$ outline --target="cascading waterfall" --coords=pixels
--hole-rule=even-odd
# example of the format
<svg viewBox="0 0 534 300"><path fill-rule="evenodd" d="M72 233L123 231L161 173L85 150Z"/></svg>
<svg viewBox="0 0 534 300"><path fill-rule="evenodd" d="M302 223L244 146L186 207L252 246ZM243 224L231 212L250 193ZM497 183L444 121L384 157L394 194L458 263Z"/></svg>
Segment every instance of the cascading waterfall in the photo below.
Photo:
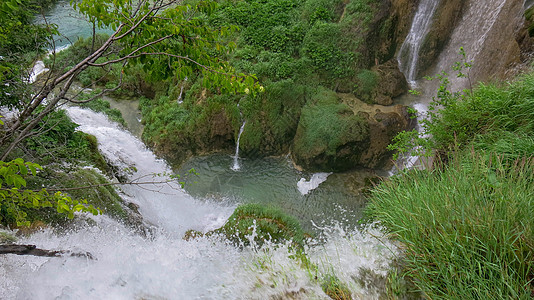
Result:
<svg viewBox="0 0 534 300"><path fill-rule="evenodd" d="M95 259L72 257L51 258L8 255L0 255L0 298L7 299L258 299L297 297L305 299L329 299L321 288L321 279L335 271L335 275L349 286L354 298L378 299L379 290L356 281L363 269L370 270L379 276L386 276L391 262L399 253L397 246L393 244L375 227L347 231L338 226L320 225L324 242L305 248L309 259L319 269L311 271L301 266L289 244L276 246L270 245L259 251L253 247L237 248L218 236L202 237L187 241L182 239L183 232L188 229L206 231L222 225L235 206L223 202L196 199L183 192L177 184L151 185L121 187L124 200L136 203L143 217L156 226L150 238L139 235L107 216L89 216L95 223L59 233L47 229L20 240L20 244L34 244L41 248L91 253ZM144 182L150 180L151 174L171 172L165 161L156 158L139 140L110 121L102 114L79 108L67 108L69 116L80 125L79 130L95 135L98 139L101 152L114 165L130 170L130 178L142 177Z"/></svg>
<svg viewBox="0 0 534 300"><path fill-rule="evenodd" d="M466 60L471 63L472 67L469 71L472 82L490 79L494 74L497 78L506 70L510 68L514 60L511 56L517 58L519 50L515 39L517 27L524 22L524 3L519 1L490 0L488 1L470 1L465 4L461 18L457 23L446 46L442 51L436 65L436 73L443 70L451 74L455 74L451 70L451 66L456 62L462 60L458 53L461 46L466 54ZM470 87L467 79L451 77L451 89L457 91Z"/></svg>
<svg viewBox="0 0 534 300"><path fill-rule="evenodd" d="M422 0L420 3L411 25L410 31L407 36L399 52L398 61L401 70L405 75L411 87L416 87L417 69L419 59L419 55L423 42L431 27L432 23L432 18L441 0Z"/></svg>
<svg viewBox="0 0 534 300"><path fill-rule="evenodd" d="M399 51L398 56L399 67L405 76L411 88L418 88L417 77L417 68L419 61L419 54L422 44L432 25L432 19L441 0L422 0L419 5L416 13L413 19L410 30L406 38ZM425 116L428 109L428 100L432 97L424 97L414 101L410 99L410 103L407 103L415 108L417 112L417 120L419 124ZM390 173L392 174L396 172L398 168L413 168L419 161L419 156L411 155L407 155L398 160L398 166L393 169ZM422 129L418 124L417 126L418 131Z"/></svg>
<svg viewBox="0 0 534 300"><path fill-rule="evenodd" d="M133 186L126 186L122 187L128 201L139 205L142 215L150 222L164 228L170 233L181 237L187 230L192 229L203 231L210 230L221 226L232 211L232 207L226 208L200 202L185 193L177 182L164 183L166 184L144 185L140 188ZM112 164L127 172L130 180L138 178L142 181L160 181L168 179L165 174L173 173L164 160L156 158L154 154L146 148L144 144L130 133L120 128L116 123L109 121L105 115L77 107L70 107L66 111L74 122L80 124L79 130L96 136L99 142L101 152Z"/></svg>

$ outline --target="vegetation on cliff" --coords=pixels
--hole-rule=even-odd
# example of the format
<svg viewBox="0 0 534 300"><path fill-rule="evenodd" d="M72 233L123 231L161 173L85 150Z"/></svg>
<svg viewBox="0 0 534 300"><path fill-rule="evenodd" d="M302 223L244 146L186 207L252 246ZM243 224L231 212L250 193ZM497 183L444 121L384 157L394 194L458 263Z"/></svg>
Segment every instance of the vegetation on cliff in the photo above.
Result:
<svg viewBox="0 0 534 300"><path fill-rule="evenodd" d="M389 8L375 1L365 0L356 0L345 2L338 0L310 0L306 1L280 0L263 1L221 1L218 9L210 18L210 23L219 26L239 26L239 31L227 39L236 44L236 50L228 54L229 62L240 72L256 75L264 87L264 93L252 93L242 96L221 96L219 89L202 87L197 84L203 77L191 76L185 81L169 81L169 90L161 89L154 93L155 97L142 102L143 122L147 125L143 135L144 140L158 152L179 163L191 155L204 153L216 150L233 151L238 132L243 120L247 121L240 142L242 154L255 156L276 155L287 153L292 146L301 150L302 140L297 141L297 127L304 136L318 136L321 132L312 132L319 128L299 123L304 112L310 112L318 98L325 94L323 90L334 92L349 92L361 95L364 100L373 102L376 95L375 89L380 79L376 71L370 69L373 65L384 63L392 58L395 51L393 17L387 14ZM347 110L345 115L330 110L330 115L322 114L334 122L322 122L334 141L346 141L345 132L338 132L339 124L355 123L348 126L365 128L360 117ZM330 152L316 155L332 156L332 143L326 141L321 148ZM362 164L353 160L346 161L345 168L353 168ZM313 166L318 169L337 169L325 163ZM332 105L343 106L338 98ZM338 147L351 147L340 143Z"/></svg>
<svg viewBox="0 0 534 300"><path fill-rule="evenodd" d="M442 109L438 111L436 106L431 119L424 122L425 131L413 141L425 150L433 151L436 161L433 168L422 170L408 170L385 181L372 190L367 214L381 221L405 247L406 274L431 299L466 299L499 298L526 299L531 298L533 292L534 262L534 205L533 173L534 135L534 72L521 76L512 82L493 84L481 84L473 90L462 93L450 93L442 83L434 104L440 104ZM441 78L443 83L447 83L447 78ZM403 148L399 139L397 147ZM414 136L409 133L402 138Z"/></svg>

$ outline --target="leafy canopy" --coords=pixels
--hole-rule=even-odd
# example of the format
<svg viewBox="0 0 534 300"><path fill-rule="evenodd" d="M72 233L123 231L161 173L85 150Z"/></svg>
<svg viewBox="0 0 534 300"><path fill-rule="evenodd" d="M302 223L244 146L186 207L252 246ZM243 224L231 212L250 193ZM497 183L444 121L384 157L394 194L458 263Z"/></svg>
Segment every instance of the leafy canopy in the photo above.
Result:
<svg viewBox="0 0 534 300"><path fill-rule="evenodd" d="M58 213L65 214L72 219L75 212L88 212L97 215L100 211L91 205L87 205L87 200L74 200L68 196L60 192L49 194L44 187L41 191L36 191L25 189L26 185L25 177L32 175L35 176L37 172L41 168L38 164L27 162L20 158L18 158L9 162L0 161L0 223L8 225L15 224L18 226L29 226L30 222L27 218L27 209L56 208Z"/></svg>

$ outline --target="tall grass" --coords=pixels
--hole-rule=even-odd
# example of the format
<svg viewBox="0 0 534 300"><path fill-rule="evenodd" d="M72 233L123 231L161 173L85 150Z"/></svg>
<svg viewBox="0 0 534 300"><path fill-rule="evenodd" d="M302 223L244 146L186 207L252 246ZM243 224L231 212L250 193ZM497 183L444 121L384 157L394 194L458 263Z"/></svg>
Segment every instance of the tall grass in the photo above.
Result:
<svg viewBox="0 0 534 300"><path fill-rule="evenodd" d="M533 158L503 159L498 155L470 153L456 156L447 166L432 170L412 170L383 182L372 191L367 213L382 222L404 246L408 273L418 287L431 299L531 299L534 295L534 234L532 230L534 223L534 162Z"/></svg>

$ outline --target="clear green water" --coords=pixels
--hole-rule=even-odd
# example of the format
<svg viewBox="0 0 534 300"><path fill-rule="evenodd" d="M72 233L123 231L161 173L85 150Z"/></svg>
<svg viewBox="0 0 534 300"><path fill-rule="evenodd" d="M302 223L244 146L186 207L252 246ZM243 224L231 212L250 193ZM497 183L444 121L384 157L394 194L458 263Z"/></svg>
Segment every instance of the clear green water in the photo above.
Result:
<svg viewBox="0 0 534 300"><path fill-rule="evenodd" d="M36 16L35 22L39 24L49 23L50 24L56 24L61 35L54 38L55 45L55 49L63 48L72 44L80 37L86 38L92 36L92 25L82 16L70 6L70 1L60 0L47 11L44 14L44 18L41 14ZM97 33L111 33L111 30L101 29L97 29Z"/></svg>
<svg viewBox="0 0 534 300"><path fill-rule="evenodd" d="M348 226L356 225L366 201L362 195L354 191L363 186L363 178L375 175L370 171L361 171L339 174L331 174L328 179L306 195L302 195L297 188L297 182L302 178L309 180L312 174L296 170L289 159L283 157L252 159L240 159L241 167L239 171L232 170L233 156L226 154L216 154L207 156L197 157L185 163L179 170L179 174L186 174L188 170L194 168L198 175L189 176L185 189L189 194L196 198L205 198L238 203L260 203L268 205L273 205L298 218L306 229L313 230L312 220L315 224L322 224L326 220Z"/></svg>

